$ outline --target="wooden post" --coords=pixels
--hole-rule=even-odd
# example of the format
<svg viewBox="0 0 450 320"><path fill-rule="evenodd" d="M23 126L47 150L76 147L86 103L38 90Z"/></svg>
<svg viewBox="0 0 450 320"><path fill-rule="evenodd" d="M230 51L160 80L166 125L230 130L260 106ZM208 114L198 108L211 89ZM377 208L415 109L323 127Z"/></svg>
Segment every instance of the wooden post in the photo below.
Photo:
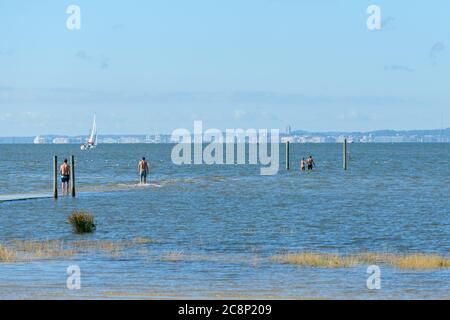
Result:
<svg viewBox="0 0 450 320"><path fill-rule="evenodd" d="M71 164L70 168L71 172L71 191L72 197L75 197L76 195L76 189L75 172L75 158L72 154L71 159Z"/></svg>
<svg viewBox="0 0 450 320"><path fill-rule="evenodd" d="M344 170L347 170L348 169L347 148L347 139L344 139L343 146L343 166Z"/></svg>
<svg viewBox="0 0 450 320"><path fill-rule="evenodd" d="M54 199L57 199L58 197L58 163L57 156L54 156L53 161L53 195Z"/></svg>
<svg viewBox="0 0 450 320"><path fill-rule="evenodd" d="M286 141L286 170L290 170L290 142L288 141Z"/></svg>

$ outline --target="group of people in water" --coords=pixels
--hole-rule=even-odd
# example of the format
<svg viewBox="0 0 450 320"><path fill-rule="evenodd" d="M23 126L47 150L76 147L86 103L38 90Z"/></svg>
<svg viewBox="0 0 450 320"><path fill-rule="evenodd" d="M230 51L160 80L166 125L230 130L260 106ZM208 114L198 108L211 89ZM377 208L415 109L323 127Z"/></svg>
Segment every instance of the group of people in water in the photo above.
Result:
<svg viewBox="0 0 450 320"><path fill-rule="evenodd" d="M61 186L63 194L65 193L69 194L69 185L71 178L71 173L70 166L66 158L60 168L62 186ZM144 156L139 162L138 166L138 170L140 179L140 184L147 184L147 178L149 171L149 166L147 161ZM305 170L311 171L315 166L314 160L311 155L307 159L303 158L300 161L300 171L307 171Z"/></svg>
<svg viewBox="0 0 450 320"><path fill-rule="evenodd" d="M300 170L303 171L307 171L305 170L311 171L315 167L315 163L314 160L311 155L307 158L308 159L302 158L300 161Z"/></svg>
<svg viewBox="0 0 450 320"><path fill-rule="evenodd" d="M67 159L65 159L60 167L61 183L62 194L68 193L67 194L69 193L69 186L71 179L71 171L70 166ZM147 178L149 171L149 167L148 162L147 162L145 157L143 157L139 162L138 166L138 170L141 184L147 184Z"/></svg>

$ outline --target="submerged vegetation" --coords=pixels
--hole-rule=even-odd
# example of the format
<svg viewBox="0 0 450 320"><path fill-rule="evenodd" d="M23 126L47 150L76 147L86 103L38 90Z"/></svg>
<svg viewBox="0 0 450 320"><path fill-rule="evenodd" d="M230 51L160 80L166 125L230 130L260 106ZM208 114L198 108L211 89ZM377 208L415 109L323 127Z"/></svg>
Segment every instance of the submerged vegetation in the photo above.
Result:
<svg viewBox="0 0 450 320"><path fill-rule="evenodd" d="M297 253L290 253L282 255L278 255L272 258L273 261L276 262L301 266L317 267L328 268L337 268L352 267L357 265L360 262L353 257L342 257L336 254L330 254L307 252L299 252Z"/></svg>
<svg viewBox="0 0 450 320"><path fill-rule="evenodd" d="M360 265L377 264L385 264L390 265L398 269L411 270L411 269L422 270L431 269L450 268L450 258L440 256L436 254L410 253L410 254L378 253L367 253L346 255L342 255L327 253L301 252L275 255L271 260L278 263L321 268L343 268L352 267Z"/></svg>
<svg viewBox="0 0 450 320"><path fill-rule="evenodd" d="M124 249L135 247L142 245L157 242L150 239L144 238L136 238L131 240L112 241L104 240L89 240L75 241L53 240L34 240L30 241L26 240L15 240L11 241L6 245L0 244L0 262L29 262L39 260L47 260L65 258L70 258L76 255L80 255L92 253L97 253L111 257L121 256Z"/></svg>
<svg viewBox="0 0 450 320"><path fill-rule="evenodd" d="M12 246L10 247L16 251L16 255L20 261L44 260L60 258L69 257L73 256L75 254L75 250L72 249L65 246L63 241L56 240L40 241L28 241L16 240L12 242Z"/></svg>
<svg viewBox="0 0 450 320"><path fill-rule="evenodd" d="M96 230L96 226L95 224L93 215L87 212L77 211L73 211L68 220L69 222L72 226L74 231L79 234L90 233L94 232Z"/></svg>
<svg viewBox="0 0 450 320"><path fill-rule="evenodd" d="M187 256L181 251L174 251L170 252L167 252L162 255L161 260L167 262L179 262L188 260L188 256Z"/></svg>
<svg viewBox="0 0 450 320"><path fill-rule="evenodd" d="M15 260L16 258L16 253L8 248L0 244L0 262L10 262Z"/></svg>
<svg viewBox="0 0 450 320"><path fill-rule="evenodd" d="M279 254L268 258L262 258L258 256L236 256L207 254L209 255L191 254L176 250L150 256L164 262L180 263L185 262L241 263L248 263L254 267L258 267L262 263L276 263L315 268L348 268L373 264L388 265L399 270L433 270L450 268L450 258L436 254L414 253L403 254L387 253L366 253L341 255L336 253L300 252ZM128 249L138 248L130 253L150 257L146 245L163 243L160 241L142 237L132 239L115 241L111 240L82 240L76 241L54 240L35 240L31 241L23 240L16 240L10 241L5 244L0 243L0 263L21 262L27 262L31 261L70 258L76 255L93 254L98 254L109 257L120 257Z"/></svg>
<svg viewBox="0 0 450 320"><path fill-rule="evenodd" d="M441 257L441 256L433 254L434 255L416 254L410 254L412 255L407 255L396 257L391 262L391 264L400 269L433 269L446 268L450 268L450 258Z"/></svg>

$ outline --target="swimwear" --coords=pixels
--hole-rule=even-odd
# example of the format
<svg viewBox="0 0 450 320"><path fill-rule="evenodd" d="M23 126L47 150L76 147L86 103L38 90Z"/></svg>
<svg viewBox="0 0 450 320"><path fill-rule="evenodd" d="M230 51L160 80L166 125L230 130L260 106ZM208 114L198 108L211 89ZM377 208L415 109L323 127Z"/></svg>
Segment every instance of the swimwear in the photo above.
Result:
<svg viewBox="0 0 450 320"><path fill-rule="evenodd" d="M62 183L68 183L70 180L70 175L64 175L60 177L62 178L61 179Z"/></svg>

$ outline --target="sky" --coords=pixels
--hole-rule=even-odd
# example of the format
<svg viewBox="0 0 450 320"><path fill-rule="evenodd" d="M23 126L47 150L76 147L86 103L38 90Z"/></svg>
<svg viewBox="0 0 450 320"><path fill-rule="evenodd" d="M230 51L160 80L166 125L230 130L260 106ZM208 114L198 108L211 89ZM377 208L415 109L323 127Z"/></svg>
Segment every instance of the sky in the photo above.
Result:
<svg viewBox="0 0 450 320"><path fill-rule="evenodd" d="M0 0L0 136L28 136L48 134L79 135L89 131L95 112L100 134L136 134L169 133L178 127L192 130L194 120L203 120L205 128L284 128L289 124L294 129L317 131L367 131L381 129L437 129L450 126L450 1L322 0L130 0L126 1L56 0L26 1L22 0ZM369 30L366 24L369 14L365 11L373 3L381 8L382 30ZM70 4L80 7L80 29L68 30L66 22L70 15L66 11Z"/></svg>

